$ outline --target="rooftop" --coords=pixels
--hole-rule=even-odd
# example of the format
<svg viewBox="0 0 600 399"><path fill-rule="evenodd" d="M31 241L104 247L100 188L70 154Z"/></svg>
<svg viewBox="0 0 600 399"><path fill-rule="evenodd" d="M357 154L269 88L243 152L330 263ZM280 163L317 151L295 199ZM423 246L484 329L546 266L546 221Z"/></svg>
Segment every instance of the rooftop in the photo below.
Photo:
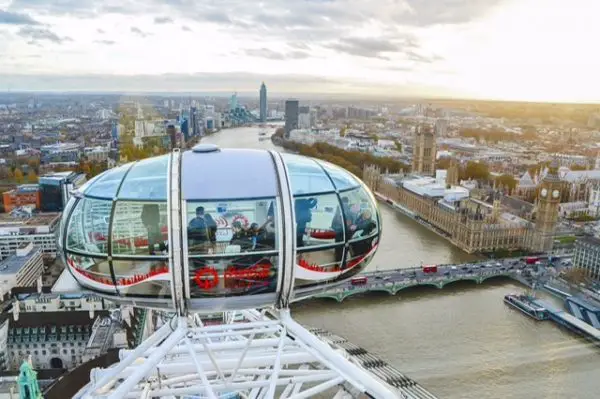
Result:
<svg viewBox="0 0 600 399"><path fill-rule="evenodd" d="M86 310L84 311L70 311L66 312L62 311L50 312L19 312L18 320L14 320L11 314L7 314L11 328L30 328L34 327L61 326L85 326L90 331L96 317L104 317L109 315L109 312L104 310L98 310L94 312L94 317L90 319L90 312Z"/></svg>
<svg viewBox="0 0 600 399"><path fill-rule="evenodd" d="M0 227L7 226L13 226L17 225L26 226L46 226L55 223L60 216L60 213L39 213L29 218L17 218L12 216L8 214L0 214Z"/></svg>
<svg viewBox="0 0 600 399"><path fill-rule="evenodd" d="M25 184L17 186L15 189L9 191L8 193L21 194L29 193L33 193L39 191L39 185L37 184Z"/></svg>
<svg viewBox="0 0 600 399"><path fill-rule="evenodd" d="M36 256L40 253L40 249L37 247L33 247L30 251L23 255L17 255L19 254L12 255L0 263L0 274L14 274L18 272L20 268L30 260Z"/></svg>

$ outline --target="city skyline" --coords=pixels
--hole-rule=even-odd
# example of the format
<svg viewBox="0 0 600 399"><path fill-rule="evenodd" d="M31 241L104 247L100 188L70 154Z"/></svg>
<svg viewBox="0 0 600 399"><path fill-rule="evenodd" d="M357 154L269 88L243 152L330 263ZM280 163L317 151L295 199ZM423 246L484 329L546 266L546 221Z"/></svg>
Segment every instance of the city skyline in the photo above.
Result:
<svg viewBox="0 0 600 399"><path fill-rule="evenodd" d="M207 0L192 4L169 5L155 0L143 3L121 2L64 1L59 4L44 0L0 0L0 54L5 55L0 62L0 90L89 91L255 92L257 82L266 81L270 93L327 94L361 94L367 96L405 97L452 97L499 100L566 102L600 102L600 84L595 77L600 61L593 51L592 39L600 30L594 20L600 5L590 0L575 0L569 4L558 0L493 0L438 2L381 0L376 8L357 0L295 1L266 0L256 5L234 0L216 2Z"/></svg>

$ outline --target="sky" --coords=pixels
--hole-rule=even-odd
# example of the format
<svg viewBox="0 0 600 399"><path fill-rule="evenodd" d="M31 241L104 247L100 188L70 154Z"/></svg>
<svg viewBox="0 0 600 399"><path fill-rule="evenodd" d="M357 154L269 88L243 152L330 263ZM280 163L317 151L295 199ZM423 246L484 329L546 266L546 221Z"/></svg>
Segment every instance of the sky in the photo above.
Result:
<svg viewBox="0 0 600 399"><path fill-rule="evenodd" d="M261 81L265 81L270 93L340 93L405 97L446 97L559 102L600 102L600 53L597 49L597 39L600 35L600 0L251 0L0 0L0 90L100 91L243 92L257 91Z"/></svg>

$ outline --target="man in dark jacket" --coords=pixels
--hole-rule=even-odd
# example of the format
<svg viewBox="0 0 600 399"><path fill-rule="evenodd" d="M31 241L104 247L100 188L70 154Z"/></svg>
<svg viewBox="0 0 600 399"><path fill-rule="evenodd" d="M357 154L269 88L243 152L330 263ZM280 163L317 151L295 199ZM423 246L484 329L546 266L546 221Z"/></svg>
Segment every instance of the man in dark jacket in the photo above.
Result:
<svg viewBox="0 0 600 399"><path fill-rule="evenodd" d="M196 208L196 217L189 222L188 229L188 238L190 241L192 246L200 245L206 250L213 246L216 241L216 237L217 227L216 223L210 214L205 213L204 207L200 206Z"/></svg>
<svg viewBox="0 0 600 399"><path fill-rule="evenodd" d="M317 206L317 200L314 198L303 198L295 200L295 209L297 237L297 247L302 247L304 244L303 239L306 229L307 224L312 221L312 210Z"/></svg>

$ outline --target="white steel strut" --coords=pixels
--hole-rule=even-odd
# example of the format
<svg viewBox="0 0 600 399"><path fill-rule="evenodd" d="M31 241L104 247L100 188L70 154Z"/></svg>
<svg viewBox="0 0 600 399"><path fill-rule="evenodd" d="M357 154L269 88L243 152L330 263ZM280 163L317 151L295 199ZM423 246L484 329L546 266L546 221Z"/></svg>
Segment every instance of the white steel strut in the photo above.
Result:
<svg viewBox="0 0 600 399"><path fill-rule="evenodd" d="M398 398L399 393L363 369L355 365L334 349L294 321L287 310L275 311L271 314L251 310L238 312L243 319L228 314L228 324L203 326L199 317L176 316L135 349L120 351L120 362L107 369L92 369L89 382L75 397L81 399L104 398L108 399L127 398L232 398L236 397L258 399L274 397L296 399L306 398L315 396L343 398L352 397L361 393L377 398Z"/></svg>

